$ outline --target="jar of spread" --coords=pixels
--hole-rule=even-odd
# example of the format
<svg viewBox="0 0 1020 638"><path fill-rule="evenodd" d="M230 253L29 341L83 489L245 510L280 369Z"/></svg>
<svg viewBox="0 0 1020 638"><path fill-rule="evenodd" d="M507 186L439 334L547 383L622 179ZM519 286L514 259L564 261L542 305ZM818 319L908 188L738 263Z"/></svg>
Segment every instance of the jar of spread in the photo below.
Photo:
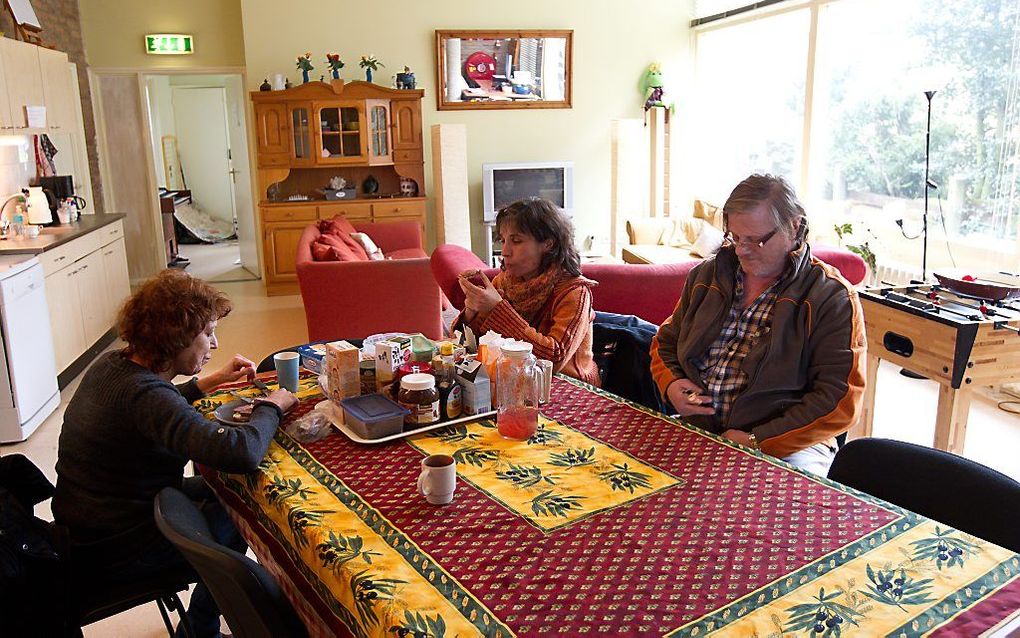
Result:
<svg viewBox="0 0 1020 638"><path fill-rule="evenodd" d="M440 420L439 393L435 386L435 378L430 374L414 373L401 377L397 403L411 411L404 417L405 430L436 423Z"/></svg>

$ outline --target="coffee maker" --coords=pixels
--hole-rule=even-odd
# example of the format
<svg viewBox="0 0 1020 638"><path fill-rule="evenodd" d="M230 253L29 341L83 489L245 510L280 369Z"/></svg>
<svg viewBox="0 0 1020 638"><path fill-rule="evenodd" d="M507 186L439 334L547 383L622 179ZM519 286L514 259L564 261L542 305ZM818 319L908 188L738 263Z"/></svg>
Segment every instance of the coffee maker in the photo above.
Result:
<svg viewBox="0 0 1020 638"><path fill-rule="evenodd" d="M86 201L81 197L74 194L73 176L67 175L53 176L41 177L37 180L46 194L53 217L55 223L73 223L77 218L86 205ZM58 215L62 205L66 205L64 215ZM63 222L65 217L68 222Z"/></svg>

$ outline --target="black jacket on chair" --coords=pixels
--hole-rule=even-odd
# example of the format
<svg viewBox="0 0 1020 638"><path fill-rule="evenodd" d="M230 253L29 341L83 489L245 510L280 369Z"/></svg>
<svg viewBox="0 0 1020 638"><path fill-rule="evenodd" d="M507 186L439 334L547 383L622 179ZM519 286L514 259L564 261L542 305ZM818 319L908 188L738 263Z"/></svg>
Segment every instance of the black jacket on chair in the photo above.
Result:
<svg viewBox="0 0 1020 638"><path fill-rule="evenodd" d="M67 580L61 552L63 544L54 526L33 515L34 506L52 496L54 487L36 466L23 455L0 456L0 616L3 620L3 634L12 636L29 635L49 636L80 635L77 626L69 627L69 616L63 606L67 601Z"/></svg>

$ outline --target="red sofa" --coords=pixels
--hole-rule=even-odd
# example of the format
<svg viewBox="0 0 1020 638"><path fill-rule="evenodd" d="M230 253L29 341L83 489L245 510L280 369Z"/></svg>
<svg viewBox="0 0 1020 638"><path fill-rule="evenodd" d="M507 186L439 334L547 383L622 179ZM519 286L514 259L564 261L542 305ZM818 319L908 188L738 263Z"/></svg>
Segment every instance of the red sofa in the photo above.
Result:
<svg viewBox="0 0 1020 638"><path fill-rule="evenodd" d="M312 259L311 244L321 235L316 224L306 227L299 241L296 258L296 268L307 324L309 341L348 338L362 338L381 332L420 332L431 338L442 337L441 292L432 275L428 256L423 249L420 225L412 220L387 223L352 223L357 231L366 233L382 250L387 259L378 261L317 262Z"/></svg>
<svg viewBox="0 0 1020 638"><path fill-rule="evenodd" d="M689 271L700 262L694 260L684 263L674 264L582 264L583 275L600 283L593 290L593 306L596 311L635 315L655 324L660 324L671 315L678 301ZM430 260L432 272L442 291L456 308L463 309L464 295L457 282L457 275L467 269L482 269L491 279L499 269L487 269L483 261L463 247L448 244L437 247ZM813 254L822 260L837 267L852 284L858 284L866 276L866 266L860 257L847 251L820 246L812 249Z"/></svg>

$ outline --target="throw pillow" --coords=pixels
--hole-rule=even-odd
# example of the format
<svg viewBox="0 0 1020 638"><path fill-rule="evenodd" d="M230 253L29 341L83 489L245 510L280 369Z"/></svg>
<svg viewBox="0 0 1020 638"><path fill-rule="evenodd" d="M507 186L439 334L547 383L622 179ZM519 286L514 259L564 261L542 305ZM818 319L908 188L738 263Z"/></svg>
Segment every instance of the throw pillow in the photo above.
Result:
<svg viewBox="0 0 1020 638"><path fill-rule="evenodd" d="M672 234L667 243L673 247L690 250L695 241L701 233L702 227L708 224L703 220L690 217L676 219L675 226Z"/></svg>
<svg viewBox="0 0 1020 638"><path fill-rule="evenodd" d="M724 219L722 211L719 207L700 200L694 200L694 208L692 216L695 218L704 220L721 230L724 230Z"/></svg>
<svg viewBox="0 0 1020 638"><path fill-rule="evenodd" d="M361 248L361 255L351 247L348 242L353 242L354 240L348 236L338 236L330 234L321 234L317 241L332 248L337 254L337 261L367 261L367 256Z"/></svg>
<svg viewBox="0 0 1020 638"><path fill-rule="evenodd" d="M326 220L320 220L317 225L321 234L348 235L357 231L344 215L338 215L333 218Z"/></svg>
<svg viewBox="0 0 1020 638"><path fill-rule="evenodd" d="M722 231L714 226L706 223L704 224L700 235L698 236L690 250L691 254L704 258L707 258L717 253L721 247L724 241L724 235Z"/></svg>
<svg viewBox="0 0 1020 638"><path fill-rule="evenodd" d="M340 259L338 254L332 246L315 240L311 245L310 249L314 261L339 261Z"/></svg>
<svg viewBox="0 0 1020 638"><path fill-rule="evenodd" d="M385 256L381 250L369 236L365 233L356 232L351 234L352 238L359 242L366 252L370 260L384 260Z"/></svg>

